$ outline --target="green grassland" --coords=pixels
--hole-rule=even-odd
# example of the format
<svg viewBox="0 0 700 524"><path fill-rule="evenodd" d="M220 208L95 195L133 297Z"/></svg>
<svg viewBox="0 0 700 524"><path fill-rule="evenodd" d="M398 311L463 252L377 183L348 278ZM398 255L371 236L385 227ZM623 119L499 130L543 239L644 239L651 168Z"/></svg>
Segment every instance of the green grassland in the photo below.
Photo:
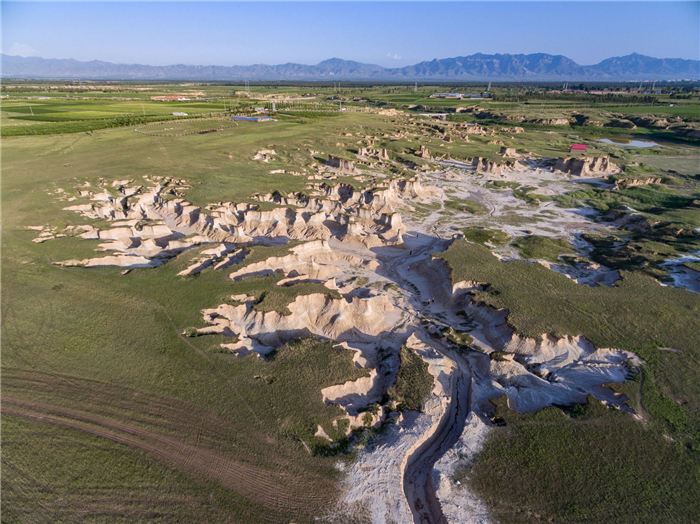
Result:
<svg viewBox="0 0 700 524"><path fill-rule="evenodd" d="M608 220L629 217L636 221L638 225L627 226L624 231L619 231L607 236L587 235L582 236L593 246L591 259L612 269L639 270L662 279L668 276L664 263L670 259L694 253L700 249L700 236L696 229L700 224L700 208L696 205L700 194L697 176L682 175L671 171L665 172L646 164L628 167L623 175L613 177L616 181L628 178L642 178L661 175L662 183L621 189L589 189L570 192L555 199L559 204L566 207L590 206L603 214Z"/></svg>
<svg viewBox="0 0 700 524"><path fill-rule="evenodd" d="M686 156L638 155L631 158L632 161L641 162L648 166L653 167L661 171L673 171L687 175L696 175L700 174L700 156L696 151L692 151L690 155Z"/></svg>
<svg viewBox="0 0 700 524"><path fill-rule="evenodd" d="M700 329L700 297L686 290L664 287L642 273L625 273L614 287L591 287L577 283L538 264L517 261L500 262L484 246L457 241L441 255L451 269L453 282L469 280L487 283L484 290L474 294L477 303L509 310L508 323L518 332L534 338L544 334L585 336L598 347L614 347L635 352L645 361L638 380L624 389L629 398L637 398L646 427L623 413L608 413L605 408L595 409L596 415L590 420L572 421L553 408L531 416L500 412L508 427L498 430L478 459L470 478L478 493L486 499L502 522L528 522L551 519L564 522L599 522L604 514L616 522L693 521L697 518L684 496L694 497L699 487L700 393L695 379L700 371L700 348L696 334ZM671 347L679 352L658 350ZM552 489L562 496L551 497Z"/></svg>
<svg viewBox="0 0 700 524"><path fill-rule="evenodd" d="M501 230L474 228L469 228L464 231L465 238L471 242L482 244L486 244L487 243L495 245L504 244L508 242L508 235Z"/></svg>
<svg viewBox="0 0 700 524"><path fill-rule="evenodd" d="M560 262L560 256L567 254L574 254L574 250L570 243L565 240L535 235L520 238L512 243L519 251L523 258L532 259L543 259L552 262Z"/></svg>
<svg viewBox="0 0 700 524"><path fill-rule="evenodd" d="M233 522L232 517L221 503L212 502L211 493L217 497L226 496L222 489L214 485L201 485L155 461L146 454L79 431L31 422L19 417L3 414L3 446L5 455L2 466L3 482L3 522L72 522L77 515L87 521L98 523L131 522L172 522L186 519L195 512L201 515L202 521Z"/></svg>
<svg viewBox="0 0 700 524"><path fill-rule="evenodd" d="M562 522L588 523L613 522L621 524L669 522L690 523L700 520L700 510L695 502L700 493L697 461L690 459L678 446L660 439L626 414L608 408L590 397L587 405L565 413L556 408L549 408L532 415L522 415L509 410L502 398L497 400L495 414L505 426L497 427L471 469L460 469L458 478L469 483L480 497L487 501L498 521L503 523Z"/></svg>
<svg viewBox="0 0 700 524"><path fill-rule="evenodd" d="M318 490L319 498L305 510L294 509L301 522L318 513L323 505L333 501L336 474L331 463L310 456L303 444L315 446L315 424L322 424L332 436L342 440L342 434L333 432L332 419L340 415L340 409L322 403L320 388L359 377L348 351L335 349L328 343L313 340L279 349L271 362L252 356L238 358L220 353L219 343L228 341L216 335L183 341L178 335L186 326L203 325L199 310L222 303L234 289L224 273L209 271L194 279L177 279L176 272L186 266L179 260L155 270L138 270L122 278L117 269L63 270L47 263L48 246L32 246L26 233L4 234L3 310L6 314L3 323L3 396L85 410L115 405L114 398L99 399L94 389L120 386L120 412L107 414L114 421L132 421L143 416L143 407L129 401L139 391L167 398L170 403L187 402L186 413L208 414L223 420L227 430L206 446L215 446L224 457L243 458L256 468L276 468L293 480L290 490ZM218 490L213 510L248 522L277 521L282 517L264 501L240 496L234 490ZM2 476L9 485L22 478L35 478L37 483L51 482L41 461L43 441L24 442L18 452L27 462L10 470L15 460L12 445L5 448ZM29 388L41 373L65 376L65 382L98 381L74 391ZM207 422L187 419L169 432L184 442L198 444L198 431L207 427ZM70 521L83 511L69 483L58 483L54 489L64 502ZM16 508L37 506L39 491L28 489L17 507L7 498L3 502ZM132 486L125 480L115 486L113 505L130 498ZM150 473L146 483L162 484L162 472L153 460L143 460ZM185 500L182 518L207 522L209 512L194 515ZM166 497L153 508L156 513L172 511ZM161 423L156 419L142 422L145 428L160 430ZM12 379L20 371L31 376L25 382ZM188 482L208 483L194 472ZM104 482L109 486L112 473L107 467ZM14 439L11 429L5 428L4 438ZM67 470L72 456L65 456ZM91 467L102 469L98 460Z"/></svg>
<svg viewBox="0 0 700 524"><path fill-rule="evenodd" d="M185 178L195 185L188 197L199 206L222 200L249 201L255 193L304 189L306 177L268 174L270 170L314 163L307 149L346 153L346 149L336 145L344 133L363 126L389 126L385 118L374 115L349 114L344 117L257 125L244 123L231 132L173 138L146 137L126 128L64 135L3 138L2 253L3 400L38 404L34 408L49 424L21 415L8 415L4 430L3 485L10 485L2 504L9 521L72 521L82 518L97 522L154 520L200 522L249 522L310 521L329 507L337 493L338 474L327 441L313 437L318 423L342 445L345 431L331 424L343 411L322 401L321 388L357 378L364 373L353 365L351 352L315 338L289 344L265 360L255 356L237 357L221 351L220 344L231 340L219 335L190 338L179 335L187 328L204 326L200 310L222 304L233 294L246 292L259 297L258 309L283 311L298 294L332 291L315 283L278 287L279 276L231 281L228 271L206 271L195 277L176 277L197 255L196 249L159 268L135 270L124 276L117 268L60 268L52 262L94 256L98 242L66 238L39 244L31 242L37 233L24 228L29 225L65 225L92 222L62 208L69 204L58 200L53 190L64 187L70 196L80 183L158 175ZM218 455L223 463L242 460L256 472L246 483L219 484L191 466L178 467L177 459L155 460L152 452L130 451L117 442L131 431L147 431ZM79 471L91 470L91 486L105 487L104 507L83 504L94 488L78 486ZM98 422L74 422L76 417L99 417L99 424L124 424L125 430L110 430L106 442L91 434ZM259 149L277 147L280 159L264 164L251 159ZM173 407L164 415L134 399L152 398ZM51 485L57 504L42 507L41 485ZM114 449L125 452L121 473ZM66 454L53 451L62 440L66 442ZM55 414L58 408L75 411L79 415ZM163 425L170 417L181 423ZM255 489L238 487L251 481ZM52 386L36 387L50 379Z"/></svg>
<svg viewBox="0 0 700 524"><path fill-rule="evenodd" d="M645 372L647 397L643 397L644 408L653 412L659 424L692 447L697 447L700 430L700 392L691 378L700 373L700 349L696 335L700 327L700 296L685 290L660 286L655 280L640 273L624 273L622 280L612 287L591 287L579 284L538 264L515 261L501 263L484 246L458 241L440 256L452 269L452 282L467 280L489 283L484 291L476 292L475 299L481 304L509 310L508 322L516 331L533 338L547 333L558 337L566 335L584 335L598 347L612 347L632 351L646 361ZM660 351L661 347L677 349L683 353ZM684 362L681 370L677 364Z"/></svg>
<svg viewBox="0 0 700 524"><path fill-rule="evenodd" d="M311 148L330 154L349 156L348 150L358 138L337 135L362 129L377 130L390 128L389 118L373 115L349 113L340 117L307 120L295 118L263 123L243 122L237 127L226 132L180 137L154 137L141 135L130 129L105 130L90 134L82 133L41 137L9 137L4 139L3 168L8 178L6 189L15 189L14 174L51 170L52 176L45 181L52 191L55 183L68 190L82 182L102 177L108 180L128 177L139 178L145 174L183 178L196 184L187 196L194 204L201 205L224 200L239 202L247 201L256 193L263 194L277 190L285 192L303 190L308 182L306 178L285 174L269 174L274 169L296 170L320 161L309 154ZM259 149L276 149L278 154L268 163L252 160Z"/></svg>
<svg viewBox="0 0 700 524"><path fill-rule="evenodd" d="M320 389L365 375L352 364L352 353L323 340L307 338L290 342L267 358L234 356L219 345L232 340L220 335L185 337L184 330L205 326L201 311L229 301L232 295L244 293L257 297L256 310L285 312L296 296L311 293L338 294L317 283L278 286L279 274L231 281L228 273L272 256L284 256L294 244L252 248L241 264L223 271L207 270L193 277L177 277L202 251L196 248L157 268L134 270L124 275L116 268L63 268L53 262L93 257L99 242L70 237L36 244L27 226L97 223L67 211L56 190L75 196L78 185L156 175L184 179L193 185L185 197L199 207L221 201L256 202L256 194L307 190L308 178L272 170L309 171L331 154L352 160L365 135L376 136L375 147L386 147L392 159L423 164L413 153L424 144L433 155L464 159L479 156L503 162L496 139L521 152L550 157L566 156L572 140L585 140L592 154L610 154L617 163L642 162L637 174L664 174L664 185L612 191L592 189L568 194L559 203L610 211L626 204L648 216L677 225L697 225L695 150L674 145L634 152L597 142L602 135L658 138L656 130L524 125L526 131L512 136L499 130L521 123L482 119L496 134L444 141L434 129L421 137L389 138L397 129L415 130L406 117L354 112L293 111L267 123L240 122L222 132L176 137L143 135L134 130L180 133L213 128L226 109L257 105L266 94L315 95L325 109L339 92L329 86L251 86L252 99L234 94L243 86L123 83L80 91L80 100L38 82L15 85L2 105L2 251L3 511L8 522L310 522L328 509L340 489L336 462L347 448L343 424L333 424L343 411L322 401ZM700 305L697 294L662 286L640 272L623 272L623 280L611 288L582 286L537 264L498 261L485 246L458 241L444 254L455 280L468 279L490 283L476 298L480 303L510 310L509 323L523 334L583 334L598 346L632 350L647 362L628 394L637 396L650 427L646 429L623 414L594 410L574 421L551 409L531 417L501 412L508 425L499 429L475 466L472 482L504 523L532 517L515 508L570 522L600 522L604 503L611 503L611 515L622 516L632 492L644 497L642 507L662 518L695 521L691 499L697 492L697 451L700 432L700 348L695 333L700 332ZM411 86L357 86L340 89L339 95L366 99L346 105L396 107L418 104L447 107L474 105L474 101L437 101L428 97L446 86L423 86L414 94ZM433 383L424 363L413 351L403 348L398 381L390 393L398 404L420 409ZM579 107L576 102L548 101L530 105L508 100L478 101L483 109L540 118L579 109L593 117L613 108ZM631 251L649 257L683 252L677 231L664 229L654 239L619 233ZM529 237L516 243L524 257L552 259L570 252L567 242ZM483 245L509 242L503 231L468 228L465 237ZM155 103L150 96L197 90L213 100ZM572 502L576 489L602 474L605 489ZM484 213L477 203L453 199L443 203L448 212ZM618 111L654 115L669 107L631 105ZM621 457L619 476L605 464L613 451L629 449ZM547 505L545 494L558 487L563 478L561 501ZM261 148L277 151L268 164L252 159ZM677 105L680 116L693 116L698 100ZM593 245L603 258L611 240L605 237ZM196 115L196 119L171 121L174 110ZM472 113L452 115L452 121L478 121ZM313 436L319 423L335 443ZM517 196L527 201L538 196L519 186ZM646 522L640 512L630 512L625 522ZM579 457L597 457L582 473ZM435 204L416 207L423 215L440 208ZM558 466L547 460L545 450L553 447ZM334 183L363 184L341 176ZM678 444L667 444L660 435L670 435ZM691 486L687 493L678 493L681 482ZM200 461L223 466L199 468ZM511 499L505 491L518 483ZM394 174L409 174L394 164ZM669 465L663 471L653 457ZM536 495L526 501L526 487Z"/></svg>
<svg viewBox="0 0 700 524"><path fill-rule="evenodd" d="M428 371L428 365L415 351L407 347L403 346L399 354L400 360L400 365L395 384L388 391L388 395L396 404L399 409L422 410L423 405L428 398L433 388L434 379Z"/></svg>

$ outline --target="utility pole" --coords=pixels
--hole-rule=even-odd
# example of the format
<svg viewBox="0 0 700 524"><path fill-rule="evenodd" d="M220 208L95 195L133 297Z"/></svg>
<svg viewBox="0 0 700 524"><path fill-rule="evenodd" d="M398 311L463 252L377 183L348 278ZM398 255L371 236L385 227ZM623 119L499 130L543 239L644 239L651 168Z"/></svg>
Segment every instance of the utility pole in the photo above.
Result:
<svg viewBox="0 0 700 524"><path fill-rule="evenodd" d="M491 84L491 80L488 85L487 92L490 92L491 86L492 82Z"/></svg>
<svg viewBox="0 0 700 524"><path fill-rule="evenodd" d="M417 82L415 82L414 91L414 93L417 93Z"/></svg>

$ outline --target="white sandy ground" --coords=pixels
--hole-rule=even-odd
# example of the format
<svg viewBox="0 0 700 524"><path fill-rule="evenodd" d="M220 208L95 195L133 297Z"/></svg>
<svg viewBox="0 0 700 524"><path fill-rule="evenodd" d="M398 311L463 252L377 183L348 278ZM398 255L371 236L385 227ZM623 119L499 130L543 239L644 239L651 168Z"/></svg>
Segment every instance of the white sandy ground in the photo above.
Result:
<svg viewBox="0 0 700 524"><path fill-rule="evenodd" d="M472 462L475 456L481 451L489 432L490 427L478 416L471 411L467 418L463 432L458 441L434 466L433 481L437 488L437 495L440 500L444 516L449 523L460 522L467 524L486 524L491 522L489 511L483 501L471 494L466 486L456 484L453 479L457 466L464 465Z"/></svg>
<svg viewBox="0 0 700 524"><path fill-rule="evenodd" d="M260 211L250 204L217 203L203 210L180 198L187 182L153 177L139 187L122 180L120 195L107 188L83 187L79 198L89 201L66 208L92 219L102 219L107 226L77 226L64 233L39 226L41 242L67 233L105 241L99 247L110 255L68 262L63 265L145 267L162 264L188 248L210 243L181 275L186 276L212 267L222 270L243 259L249 245L282 243L294 238L308 241L289 253L231 272L234 279L277 271L284 272L283 284L305 281L321 282L340 293L340 300L321 294L299 296L289 305L290 315L254 310L252 297L236 296L239 305L224 304L201 312L208 325L200 333L221 333L238 339L223 346L234 352L263 354L301 335L309 334L339 342L354 351L354 364L369 370L370 376L324 389L320 395L344 408L351 426L363 426L362 409L379 399L396 377L399 347L407 343L428 363L435 385L422 413L405 412L370 449L360 450L358 460L347 468L346 490L337 512L328 519L341 522L350 511L368 512L372 523L438 522L469 524L490 522L485 507L467 489L452 482L453 472L478 452L488 432L488 399L507 393L510 407L527 413L550 405L584 401L589 393L618 406L625 400L601 385L626 379L626 362L635 356L612 349L596 349L582 337L527 339L515 335L505 324L506 313L471 305L468 292L478 283L450 284L445 264L431 259L431 253L444 250L455 230L471 224L501 227L515 237L525 230L538 234L569 237L605 228L576 211L559 209L550 202L531 207L507 191L494 191L484 186L489 179L518 181L554 195L576 187L570 177L533 165L494 175L476 175L471 167L454 163L417 181L389 181L372 190L357 191L342 183L333 187L314 182L310 194L262 195L259 200L297 207ZM481 201L490 211L487 217L462 213L440 214L444 207L425 216L410 212L417 206L442 202L443 190L453 196ZM465 318L454 314L465 309L478 352L460 353L436 333L439 326L464 330ZM609 281L613 278L597 268L582 268L577 281ZM491 361L488 353L505 350L513 356L505 361ZM382 406L370 423L378 427L387 414ZM515 212L526 224L517 227L507 223ZM323 438L327 431L319 426L316 433ZM379 359L379 347L389 352Z"/></svg>
<svg viewBox="0 0 700 524"><path fill-rule="evenodd" d="M467 304L466 308L477 325L472 332L480 349L486 353L505 350L514 352L517 360L506 362L493 362L484 354L475 352L467 356L472 373L469 422L458 434L459 441L438 461L438 473L433 479L444 517L451 523L489 522L486 510L465 486L452 486L450 477L456 467L468 461L479 450L486 432L485 419L488 399L507 393L510 407L527 413L550 405L584 401L589 392L618 406L624 400L601 386L606 382L625 380L626 376L625 360L635 358L632 354L610 350L597 350L583 338L575 337L559 341L545 338L540 342L515 336L505 325L505 314ZM408 416L378 441L376 449L361 451L357 462L349 468L348 491L343 501L349 507L371 507L372 523L405 522L411 506L405 497L400 497L397 482L405 474L405 463L400 461L435 429L444 415L447 407L435 391L422 414ZM456 301L467 299L459 285L455 296L449 288L446 269L437 262L413 263L410 257L404 263L412 265L412 270L399 269L400 276L418 287L418 298L436 298L435 302L423 309L424 315L440 316L446 324L458 327L463 320L451 316ZM433 249L430 244L414 258L419 259ZM540 375L545 371L550 374L546 381ZM449 361L448 355L441 355L442 360ZM432 522L418 519L414 522Z"/></svg>
<svg viewBox="0 0 700 524"><path fill-rule="evenodd" d="M80 198L91 201L64 208L92 219L102 219L109 222L109 229L101 229L92 225L81 225L72 228L71 232L85 239L106 240L98 247L102 251L112 251L110 256L60 262L63 266L114 266L129 268L158 266L185 250L204 244L219 244L219 248L204 251L194 265L183 272L183 276L193 274L215 264L219 267L230 257L230 251L243 245L284 243L291 239L308 240L326 240L333 236L347 243L370 247L401 244L403 228L400 214L395 212L394 206L401 206L404 199L419 201L442 196L436 188L423 188L418 181L392 180L371 189L358 191L345 183L330 187L324 183L310 185L311 197L301 193L282 196L276 193L259 197L262 201L294 206L261 211L251 204L217 203L204 210L180 198L170 198L171 194L177 197L185 185L183 181L162 177L145 177L150 186L120 187L118 191L79 191ZM53 228L43 227L35 242L42 242L59 237Z"/></svg>
<svg viewBox="0 0 700 524"><path fill-rule="evenodd" d="M669 260L663 264L669 273L672 280L672 285L676 287L681 287L700 294L700 272L685 266L685 262L700 262L700 251L694 254Z"/></svg>
<svg viewBox="0 0 700 524"><path fill-rule="evenodd" d="M455 486L450 478L457 466L469 461L480 450L488 429L484 417L488 399L506 393L511 407L525 411L533 411L552 404L583 401L589 392L618 405L623 401L601 385L607 382L624 380L627 372L623 360L634 359L633 355L613 350L597 350L584 339L577 337L561 341L545 339L542 343L515 337L505 325L503 313L493 312L472 306L467 306L478 326L470 333L476 337L481 350L485 352L508 350L521 355L517 360L504 363L494 363L479 354L470 355L470 362L473 368L471 411L457 442L437 463L433 480L446 522L470 524L490 522L485 506L470 493L467 486ZM348 490L343 502L349 507L370 507L372 523L409 522L410 503L397 490L397 481L402 478L405 464L397 458L407 455L427 433L433 431L444 410L438 415L435 394L426 405L425 413L407 416L378 441L375 449L362 451L357 462L349 468ZM421 270L421 259L425 260L425 253L438 250L430 240L416 256L403 258L400 264L393 265L397 272L397 281L405 279L418 288L419 302L436 298L426 311L421 307L426 316L442 315L442 319L448 318L448 324L459 329L460 319L450 319L444 312L455 309L455 297L450 289L446 289L447 271L430 262ZM434 213L422 222L404 220L408 230L403 240L414 253L421 248L421 234L436 231L447 237L452 227L442 224ZM600 226L566 210L557 210L556 225L560 228L556 234L564 232L568 235L585 231L598 230ZM504 198L500 192L496 197L491 196L492 214L497 214ZM544 372L551 374L546 380L538 375ZM473 189L462 197L474 197ZM467 216L465 222L481 219ZM554 234L548 230L542 230L542 234Z"/></svg>
<svg viewBox="0 0 700 524"><path fill-rule="evenodd" d="M426 175L426 181L443 189L447 195L455 198L473 200L485 206L488 211L488 215L472 215L468 213L456 213L448 215L436 224L439 232L444 235L467 226L484 226L501 229L513 237L522 236L526 230L536 235L569 237L572 233L595 232L604 232L606 227L587 219L586 214L581 210L562 209L551 201L531 205L516 197L510 189L495 189L486 185L493 181L514 182L524 186L535 187L534 193L546 195L551 197L563 194L569 191L588 187L584 182L602 183L599 178L582 178L555 172L545 166L543 161L533 160L514 169L505 170L499 175L476 172L470 165L454 161L440 162L446 169L435 175Z"/></svg>

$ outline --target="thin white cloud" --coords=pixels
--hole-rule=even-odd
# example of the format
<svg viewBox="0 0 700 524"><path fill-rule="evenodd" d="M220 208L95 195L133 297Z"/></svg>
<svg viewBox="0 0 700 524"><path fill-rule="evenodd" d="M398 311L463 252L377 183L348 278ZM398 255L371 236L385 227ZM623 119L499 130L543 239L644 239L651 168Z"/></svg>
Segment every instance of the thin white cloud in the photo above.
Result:
<svg viewBox="0 0 700 524"><path fill-rule="evenodd" d="M392 53L390 52L386 54L390 59L395 60L401 60L402 56L396 53Z"/></svg>
<svg viewBox="0 0 700 524"><path fill-rule="evenodd" d="M8 54L16 56L27 57L37 56L37 51L29 45L15 42L8 50Z"/></svg>

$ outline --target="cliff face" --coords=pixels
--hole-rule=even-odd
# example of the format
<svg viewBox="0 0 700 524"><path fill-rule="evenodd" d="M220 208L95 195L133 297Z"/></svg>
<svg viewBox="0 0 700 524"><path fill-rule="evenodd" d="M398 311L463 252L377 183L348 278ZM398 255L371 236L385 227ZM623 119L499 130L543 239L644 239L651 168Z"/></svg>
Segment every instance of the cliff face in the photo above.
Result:
<svg viewBox="0 0 700 524"><path fill-rule="evenodd" d="M353 162L352 162L332 156L329 156L329 158L326 162L326 165L332 168L338 169L340 171L344 173L353 174L357 174L358 172Z"/></svg>
<svg viewBox="0 0 700 524"><path fill-rule="evenodd" d="M484 159L480 157L475 157L477 158L472 159L471 166L478 172L500 175L504 174L503 173L502 166L494 162Z"/></svg>
<svg viewBox="0 0 700 524"><path fill-rule="evenodd" d="M362 147L358 149L357 157L363 159L368 159L375 158L381 160L389 160L389 157L387 149L377 149L370 147Z"/></svg>
<svg viewBox="0 0 700 524"><path fill-rule="evenodd" d="M571 174L578 176L582 176L594 173L616 174L621 172L620 168L610 161L607 155L602 157L579 157L559 158L554 166L553 170Z"/></svg>
<svg viewBox="0 0 700 524"><path fill-rule="evenodd" d="M530 120L527 122L542 125L567 125L570 123L568 119L564 118L550 118L548 119L538 119Z"/></svg>
<svg viewBox="0 0 700 524"><path fill-rule="evenodd" d="M648 177L646 178L625 178L615 181L615 189L623 189L637 186L641 186L655 184L662 184L662 177Z"/></svg>

